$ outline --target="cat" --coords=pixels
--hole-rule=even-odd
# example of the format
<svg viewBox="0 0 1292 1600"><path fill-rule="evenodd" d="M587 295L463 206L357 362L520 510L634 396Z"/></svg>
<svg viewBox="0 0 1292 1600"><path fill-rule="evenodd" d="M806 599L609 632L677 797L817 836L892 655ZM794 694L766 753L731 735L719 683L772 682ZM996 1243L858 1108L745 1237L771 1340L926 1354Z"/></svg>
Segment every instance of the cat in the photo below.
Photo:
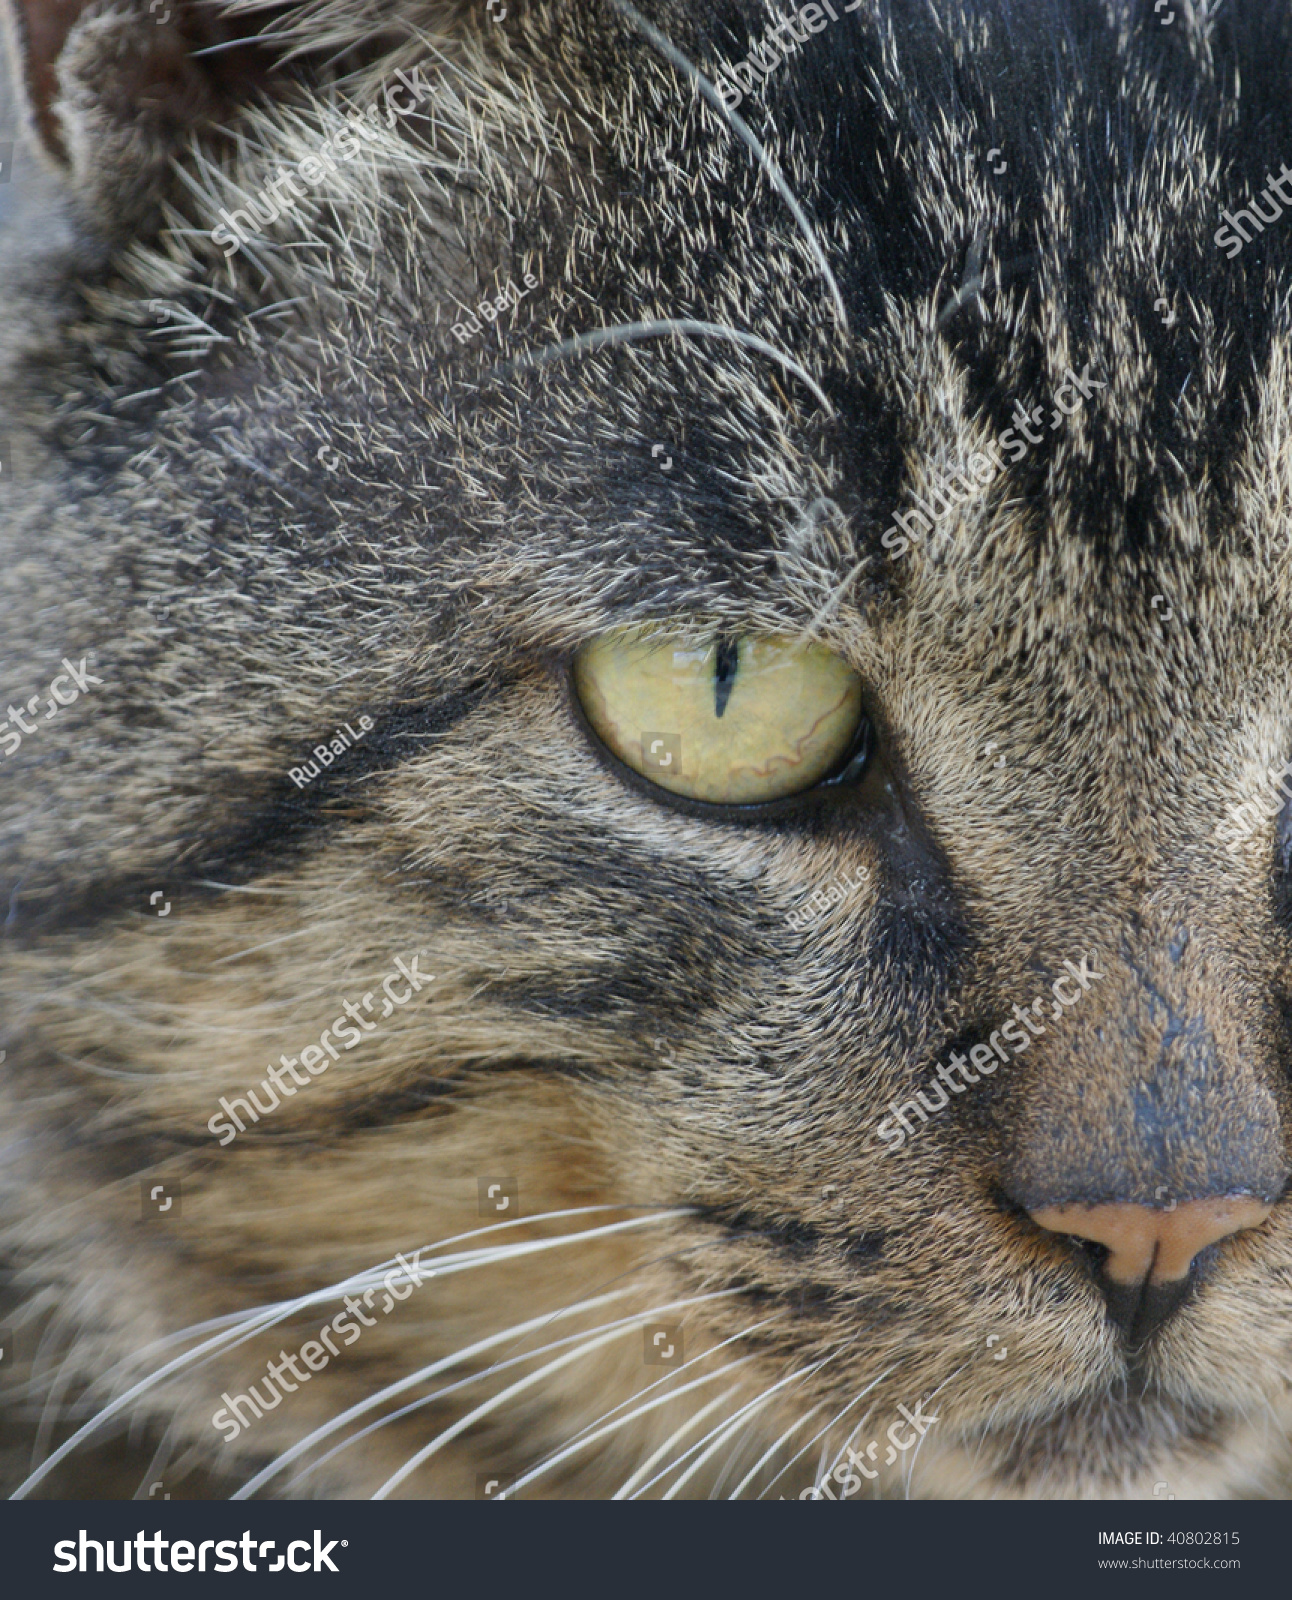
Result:
<svg viewBox="0 0 1292 1600"><path fill-rule="evenodd" d="M1292 152L1292 7L1081 0L876 0L775 12L749 0L515 0L488 10L413 0L8 0L9 51L24 116L4 234L1 697L23 738L0 762L0 1018L7 1491L20 1496L660 1497L1205 1498L1288 1496L1292 1269L1287 1120L1292 1113L1292 832L1284 811L1227 851L1214 830L1289 754L1292 707L1292 215L1250 227L1239 213ZM67 660L95 682L29 735L22 718ZM291 770L339 728L364 729L301 787Z"/></svg>

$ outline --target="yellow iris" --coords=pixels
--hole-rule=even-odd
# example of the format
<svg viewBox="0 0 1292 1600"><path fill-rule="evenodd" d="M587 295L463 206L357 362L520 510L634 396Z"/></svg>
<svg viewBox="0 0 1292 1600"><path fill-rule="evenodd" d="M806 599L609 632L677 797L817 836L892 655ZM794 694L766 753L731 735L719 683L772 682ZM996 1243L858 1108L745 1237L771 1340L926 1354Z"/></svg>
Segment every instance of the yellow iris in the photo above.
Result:
<svg viewBox="0 0 1292 1600"><path fill-rule="evenodd" d="M776 635L750 635L696 644L691 638L651 625L613 630L585 644L574 657L575 687L587 718L604 744L633 771L675 794L713 803L754 805L803 792L831 774L851 746L862 719L860 680L841 658L819 646Z"/></svg>

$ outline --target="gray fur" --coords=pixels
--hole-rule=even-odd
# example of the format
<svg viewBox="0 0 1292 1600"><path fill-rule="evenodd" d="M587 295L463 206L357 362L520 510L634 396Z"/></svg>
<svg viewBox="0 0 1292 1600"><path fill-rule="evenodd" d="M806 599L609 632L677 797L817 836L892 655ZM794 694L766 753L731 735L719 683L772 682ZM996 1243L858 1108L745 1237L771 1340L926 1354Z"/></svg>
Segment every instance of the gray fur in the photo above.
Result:
<svg viewBox="0 0 1292 1600"><path fill-rule="evenodd" d="M324 1320L321 1307L150 1385L113 1415L165 1435L173 1466L223 1492L331 1417L426 1364L615 1286L628 1297L560 1324L684 1319L688 1355L750 1353L713 1425L766 1398L686 1489L731 1488L771 1451L745 1492L798 1493L817 1461L775 1441L817 1404L831 1454L933 1391L940 1419L909 1468L916 1494L1141 1496L1163 1478L1180 1498L1288 1493L1292 1238L1285 1208L1206 1257L1194 1297L1142 1359L1136 1393L1088 1260L1010 1205L1282 1186L1287 1174L1289 934L1274 821L1234 856L1213 831L1289 745L1289 215L1228 266L1210 243L1220 207L1243 203L1268 140L1292 152L1292 114L1258 74L1251 30L1185 5L1169 39L1145 6L870 3L768 82L748 121L812 225L815 247L750 147L621 11L585 0L488 16L399 0L304 3L271 43L279 68L239 99L158 35L172 118L121 122L110 90L136 66L147 0L112 0L87 11L60 57L58 206L24 282L5 282L3 404L17 475L4 508L0 690L34 694L70 655L105 679L2 761L4 1243L30 1384L18 1421L47 1449L39 1418L75 1397L58 1437L161 1367L159 1341L204 1319L313 1293L404 1252L480 1229L478 1179L517 1174L525 1217L591 1204L638 1228L437 1279L227 1449L211 1412ZM629 787L595 752L568 702L567 657L602 628L656 618L694 631L812 632L863 675L881 753L855 805L777 825L716 820ZM482 1417L397 1492L471 1495L477 1470L527 1470L655 1378L637 1326ZM1111 975L1070 1018L892 1158L872 1136L882 1109L1088 949ZM206 1120L413 949L438 976L425 1000L224 1150ZM408 116L229 262L208 237L220 210L312 151L392 76L419 65L435 82L434 115ZM1090 362L1106 385L940 534L891 561L880 540L897 511ZM479 1379L272 1491L370 1494L437 1433L530 1369L483 1373ZM663 1404L535 1481L533 1493L612 1494L717 1388ZM654 26L710 77L763 30L762 10L651 9ZM737 330L803 368L828 402L746 338L619 338L540 368L523 359L598 329L677 320ZM377 728L302 793L287 771L338 724L369 712ZM530 271L541 287L465 346L450 331L472 305ZM181 1218L139 1222L141 1179L184 1182ZM810 935L788 926L805 893L840 880L850 887ZM1265 72L1292 60L1288 8L1270 4ZM264 7L205 5L201 25L247 28ZM156 886L179 891L172 925L148 915ZM527 1222L503 1239L555 1236L565 1222Z"/></svg>

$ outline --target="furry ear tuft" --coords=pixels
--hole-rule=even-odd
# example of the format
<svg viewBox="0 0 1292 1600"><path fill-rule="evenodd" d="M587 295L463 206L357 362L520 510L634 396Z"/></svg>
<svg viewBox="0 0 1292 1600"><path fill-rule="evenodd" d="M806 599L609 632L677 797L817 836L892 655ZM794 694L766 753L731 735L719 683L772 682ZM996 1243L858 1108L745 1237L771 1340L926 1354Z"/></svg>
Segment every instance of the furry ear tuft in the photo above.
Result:
<svg viewBox="0 0 1292 1600"><path fill-rule="evenodd" d="M48 150L60 145L51 107L57 88L54 65L71 29L90 0L17 0L12 0L8 10L11 27L10 58L22 82L23 95L39 140Z"/></svg>
<svg viewBox="0 0 1292 1600"><path fill-rule="evenodd" d="M90 223L110 233L137 223L155 207L166 178L170 157L190 132L228 117L239 103L270 87L276 56L255 34L272 34L283 17L300 6L257 7L255 16L230 17L226 5L213 0L0 0L8 13L12 56L35 142L65 174Z"/></svg>

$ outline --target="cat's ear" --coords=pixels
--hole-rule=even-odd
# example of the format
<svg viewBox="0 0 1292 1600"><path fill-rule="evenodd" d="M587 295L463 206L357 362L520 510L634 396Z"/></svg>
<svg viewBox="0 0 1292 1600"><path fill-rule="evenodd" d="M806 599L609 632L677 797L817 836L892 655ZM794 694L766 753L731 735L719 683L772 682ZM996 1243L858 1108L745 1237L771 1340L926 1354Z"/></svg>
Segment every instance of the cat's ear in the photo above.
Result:
<svg viewBox="0 0 1292 1600"><path fill-rule="evenodd" d="M289 13L303 9L299 3L230 10L218 0L0 0L7 19L8 54L33 143L58 167L93 220L113 229L136 223L159 199L171 156L192 132L219 123L240 103L271 86L277 61L273 47L256 35L272 36Z"/></svg>

